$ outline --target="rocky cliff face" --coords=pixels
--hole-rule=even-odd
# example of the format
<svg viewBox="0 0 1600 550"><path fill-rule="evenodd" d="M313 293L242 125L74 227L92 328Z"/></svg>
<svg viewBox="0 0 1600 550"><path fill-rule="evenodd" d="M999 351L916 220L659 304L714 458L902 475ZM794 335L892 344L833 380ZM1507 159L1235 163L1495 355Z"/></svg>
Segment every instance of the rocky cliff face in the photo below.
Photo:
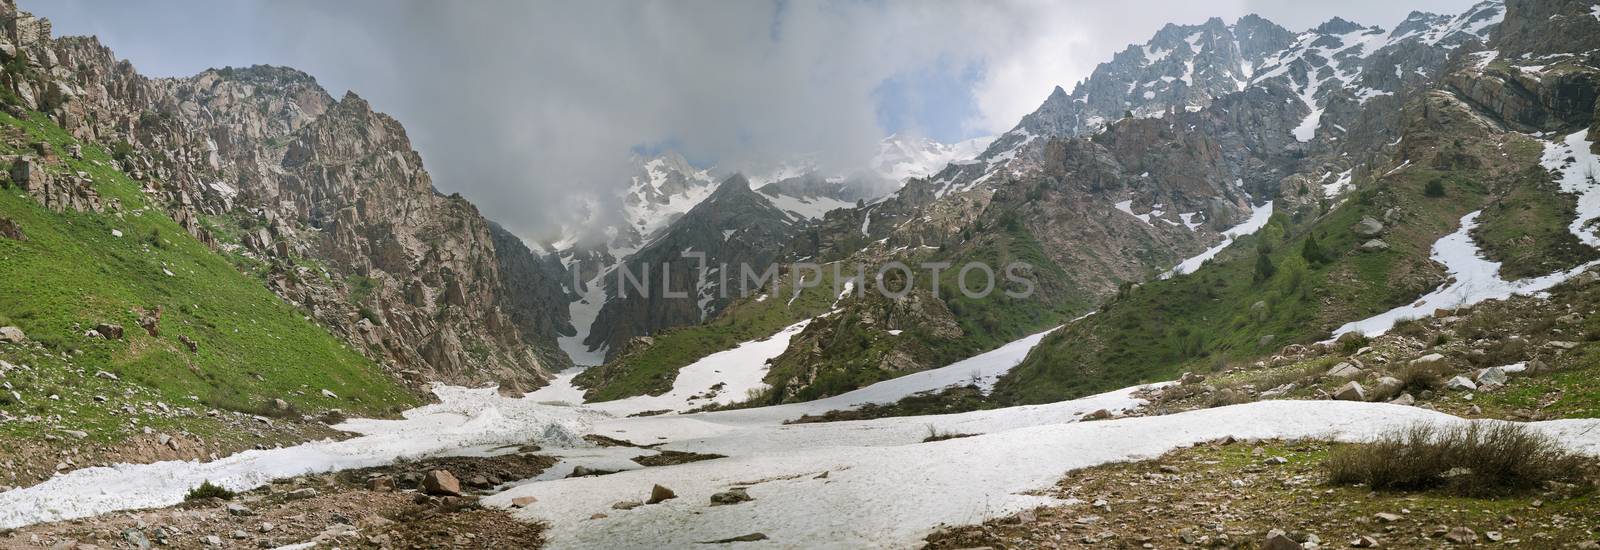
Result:
<svg viewBox="0 0 1600 550"><path fill-rule="evenodd" d="M501 251L490 224L461 196L439 196L400 124L353 94L335 100L303 72L273 67L212 70L185 79L147 79L92 38L51 38L48 22L37 19L0 0L0 17L6 21L0 51L17 70L7 70L5 86L26 108L44 111L80 139L97 142L114 151L123 171L146 183L146 192L162 198L173 218L202 240L270 267L269 287L416 384L434 380L464 384L497 382L515 390L537 387L561 361L549 334L565 320L559 313L545 326L531 321L540 307L527 303L551 292L511 298L520 289L549 289L560 282L543 269L502 269L528 260Z"/></svg>

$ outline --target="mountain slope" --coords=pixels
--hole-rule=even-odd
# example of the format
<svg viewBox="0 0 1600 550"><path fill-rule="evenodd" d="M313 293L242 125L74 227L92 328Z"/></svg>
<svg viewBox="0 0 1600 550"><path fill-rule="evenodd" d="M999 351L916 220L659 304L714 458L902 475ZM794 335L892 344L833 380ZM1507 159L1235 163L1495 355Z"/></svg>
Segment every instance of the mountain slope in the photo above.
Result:
<svg viewBox="0 0 1600 550"><path fill-rule="evenodd" d="M1202 371L1279 352L1284 345L1308 345L1351 329L1383 331L1419 297L1453 291L1447 280L1463 280L1471 289L1539 288L1600 257L1600 251L1580 243L1592 216L1593 181L1552 172L1573 170L1574 148L1551 141L1572 134L1580 149L1593 147L1598 70L1582 62L1566 65L1558 78L1521 78L1515 65L1490 63L1494 51L1528 49L1517 34L1494 32L1485 52L1459 51L1424 88L1401 93L1397 143L1338 152L1374 160L1366 175L1352 178L1336 205L1308 193L1306 181L1316 181L1315 171L1283 180L1284 211L1259 235L1241 240L1221 259L1190 276L1150 283L1121 294L1096 315L1054 333L997 386L997 396L1008 402L1039 402L1092 393L1131 381L1170 378L1185 370ZM1478 255L1499 261L1485 273L1460 271ZM1529 4L1508 3L1505 20L1517 21ZM1460 17L1440 20L1481 24L1473 15L1489 8L1481 6ZM1514 89L1532 100L1510 103L1497 99ZM1450 241L1464 244L1465 252L1440 251ZM1463 305L1450 298L1419 302ZM1430 315L1434 311L1425 308L1402 316ZM1373 324L1346 325L1375 315ZM1494 283L1498 276L1524 280Z"/></svg>
<svg viewBox="0 0 1600 550"><path fill-rule="evenodd" d="M414 405L417 400L374 363L267 290L259 279L271 277L271 265L237 255L218 255L165 215L139 183L113 168L113 155L93 145L83 146L41 114L21 119L0 113L0 146L10 170L0 189L0 224L17 228L16 234L0 238L0 326L17 326L26 336L21 342L0 344L0 374L6 390L0 398L0 432L16 443L55 438L63 428L81 432L94 441L123 441L156 430L213 434L216 453L224 440L245 439L247 448L261 440L221 416L200 414L206 407L274 416L309 414L335 409L362 414L386 414ZM306 269L295 276L313 278L328 276L322 270Z"/></svg>
<svg viewBox="0 0 1600 550"><path fill-rule="evenodd" d="M430 380L470 383L494 382L521 388L535 387L547 377L545 360L565 361L542 331L516 328L503 309L502 277L488 224L464 198L438 195L402 127L353 94L334 100L305 73L275 67L211 70L189 78L151 80L140 75L92 38L51 38L48 22L33 18L6 1L0 8L7 16L8 88L20 105L46 112L76 138L114 148L116 164L158 196L156 203L202 242L273 265L267 285L376 359L390 364L418 387ZM298 278L305 263L327 268L327 278ZM509 286L559 286L559 280L530 280ZM544 340L524 342L525 334Z"/></svg>

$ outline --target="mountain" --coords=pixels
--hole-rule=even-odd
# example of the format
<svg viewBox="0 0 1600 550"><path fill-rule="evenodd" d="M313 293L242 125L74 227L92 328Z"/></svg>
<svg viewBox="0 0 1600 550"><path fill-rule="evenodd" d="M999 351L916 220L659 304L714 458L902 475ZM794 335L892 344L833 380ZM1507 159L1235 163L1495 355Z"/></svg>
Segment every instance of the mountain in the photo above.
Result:
<svg viewBox="0 0 1600 550"><path fill-rule="evenodd" d="M976 158L993 141L994 137L979 137L951 144L946 144L927 138L914 138L896 134L885 138L880 143L880 148L873 161L872 171L891 181L901 183L910 178L924 178L937 172L949 164Z"/></svg>
<svg viewBox="0 0 1600 550"><path fill-rule="evenodd" d="M720 298L691 306L686 302L673 307L699 314L645 316L661 306L644 306L609 291L616 277L611 270L620 263L632 261L637 267L644 248L655 247L651 259L672 261L673 252L659 247L659 243L701 242L698 251L711 250L708 260L714 266L732 258L717 253L726 247L710 245L702 229L710 224L731 235L762 235L774 238L745 240L745 245L764 248L760 254L734 254L739 258L775 258L794 231L831 212L875 200L893 191L909 175L925 174L949 162L973 156L987 140L982 137L950 146L926 139L913 141L896 135L883 139L871 169L850 175L826 175L811 161L801 156L750 177L734 174L754 196L736 193L742 200L721 204L737 214L679 225L677 221L715 196L717 167L698 169L671 151L653 158L635 157L638 169L621 199L620 221L602 229L604 241L583 245L579 236L589 229L574 227L565 232L570 236L554 245L570 270L576 270L580 288L572 289L571 318L576 329L560 338L562 349L581 364L599 364L625 346L629 339L713 316L729 302ZM591 219L606 220L603 206L594 205ZM770 206L778 211L777 222L763 218ZM752 267L761 270L771 262Z"/></svg>
<svg viewBox="0 0 1600 550"><path fill-rule="evenodd" d="M1391 32L1336 18L1297 35L1254 15L1227 26L1217 19L1198 26L1168 26L1143 45L1130 46L1067 94L1059 88L1035 111L973 159L954 162L926 178L914 178L891 196L861 208L833 210L786 245L785 257L863 263L994 260L1022 255L1038 269L1042 296L1031 303L962 303L946 290L940 309L924 307L934 296L914 294L924 313L885 323L886 314L911 302L866 299L841 303L841 314L812 321L775 363L767 382L777 388L769 402L811 399L960 359L1089 310L1088 305L1123 295L1130 286L1188 273L1238 247L1239 238L1261 230L1281 231L1280 216L1303 222L1346 198L1360 184L1395 168L1387 161L1417 139L1403 140L1415 102L1448 73L1460 51L1480 48L1507 10L1498 2L1484 2L1455 17L1413 13ZM1425 276L1390 290L1404 294L1431 283ZM840 343L861 341L867 352ZM1110 104L1124 111L1110 117Z"/></svg>
<svg viewBox="0 0 1600 550"><path fill-rule="evenodd" d="M48 22L18 13L8 2L10 32L8 86L19 108L42 111L75 138L113 150L117 167L143 184L155 204L198 240L247 262L267 266L266 286L420 389L432 380L463 384L499 383L509 390L535 388L567 360L556 349L551 331L527 317L512 318L509 291L522 288L559 288L560 281L537 269L504 273L490 223L463 197L439 195L399 122L378 112L354 92L334 99L307 74L281 67L224 68L185 78L146 79L93 38L51 38ZM505 249L520 244L501 237ZM558 312L549 325L564 324Z"/></svg>

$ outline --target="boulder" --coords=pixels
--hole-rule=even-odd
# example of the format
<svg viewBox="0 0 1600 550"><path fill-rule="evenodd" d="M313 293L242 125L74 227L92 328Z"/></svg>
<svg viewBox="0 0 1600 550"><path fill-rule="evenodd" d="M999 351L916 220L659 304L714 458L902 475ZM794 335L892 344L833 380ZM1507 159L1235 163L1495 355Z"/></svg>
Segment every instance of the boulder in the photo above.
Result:
<svg viewBox="0 0 1600 550"><path fill-rule="evenodd" d="M448 470L433 470L425 474L423 481L424 492L429 495L442 496L461 496L460 482Z"/></svg>
<svg viewBox="0 0 1600 550"><path fill-rule="evenodd" d="M668 500L676 498L676 494L672 490L658 484L653 486L650 497L644 504L656 504Z"/></svg>
<svg viewBox="0 0 1600 550"><path fill-rule="evenodd" d="M1360 247L1361 251L1374 252L1378 252L1388 250L1391 245L1380 239L1374 239L1364 242Z"/></svg>
<svg viewBox="0 0 1600 550"><path fill-rule="evenodd" d="M26 337L24 333L20 328L13 326L0 327L0 342L15 344L19 344L25 341Z"/></svg>
<svg viewBox="0 0 1600 550"><path fill-rule="evenodd" d="M537 498L532 496L522 496L520 497L516 497L511 500L511 507L516 508L524 508L537 502Z"/></svg>
<svg viewBox="0 0 1600 550"><path fill-rule="evenodd" d="M1481 386L1486 385L1503 386L1508 382L1509 377L1505 370L1499 367L1490 367L1479 372L1476 378L1476 383Z"/></svg>
<svg viewBox="0 0 1600 550"><path fill-rule="evenodd" d="M1404 393L1399 396L1388 403L1405 406L1413 406L1415 403L1415 398L1409 393Z"/></svg>
<svg viewBox="0 0 1600 550"><path fill-rule="evenodd" d="M611 509L618 510L630 510L640 506L644 503L634 500L629 500L627 501L620 501L613 504Z"/></svg>
<svg viewBox="0 0 1600 550"><path fill-rule="evenodd" d="M1382 234L1385 228L1384 224L1370 216L1364 216L1355 226L1353 230L1356 234L1362 237L1371 238L1376 237Z"/></svg>
<svg viewBox="0 0 1600 550"><path fill-rule="evenodd" d="M21 226L16 222L8 218L0 217L0 237L18 241L26 241L27 237L23 232Z"/></svg>
<svg viewBox="0 0 1600 550"><path fill-rule="evenodd" d="M1341 378L1355 378L1363 373L1362 369L1348 362L1341 362L1332 367L1326 374L1327 376Z"/></svg>
<svg viewBox="0 0 1600 550"><path fill-rule="evenodd" d="M1365 389L1357 381L1350 381L1335 392L1334 398L1338 400L1355 401L1366 401Z"/></svg>
<svg viewBox="0 0 1600 550"><path fill-rule="evenodd" d="M1285 532L1275 529L1268 532L1267 536L1261 547L1264 550L1301 550L1303 545L1291 539Z"/></svg>
<svg viewBox="0 0 1600 550"><path fill-rule="evenodd" d="M391 492L395 490L394 479L388 476L380 476L368 479L368 490L376 492Z"/></svg>
<svg viewBox="0 0 1600 550"><path fill-rule="evenodd" d="M1478 387L1473 381L1463 376L1455 376L1445 383L1445 388L1455 391L1475 391Z"/></svg>
<svg viewBox="0 0 1600 550"><path fill-rule="evenodd" d="M122 339L124 335L124 328L120 325L104 323L100 323L95 326L94 330L102 337L113 340Z"/></svg>
<svg viewBox="0 0 1600 550"><path fill-rule="evenodd" d="M1087 421L1103 420L1111 417L1111 413L1106 409L1099 409L1084 415L1080 420Z"/></svg>
<svg viewBox="0 0 1600 550"><path fill-rule="evenodd" d="M1446 359L1442 354L1436 353L1431 353L1412 360L1409 364L1416 366L1440 364Z"/></svg>
<svg viewBox="0 0 1600 550"><path fill-rule="evenodd" d="M1471 529L1467 527L1461 526L1452 529L1445 533L1444 538L1451 543L1460 544L1475 544L1478 540L1478 535Z"/></svg>
<svg viewBox="0 0 1600 550"><path fill-rule="evenodd" d="M1380 395L1392 395L1404 387L1404 382L1400 379L1389 376L1382 376L1375 383L1375 391Z"/></svg>
<svg viewBox="0 0 1600 550"><path fill-rule="evenodd" d="M711 506L736 504L753 500L745 488L734 488L727 491L714 494L710 497Z"/></svg>

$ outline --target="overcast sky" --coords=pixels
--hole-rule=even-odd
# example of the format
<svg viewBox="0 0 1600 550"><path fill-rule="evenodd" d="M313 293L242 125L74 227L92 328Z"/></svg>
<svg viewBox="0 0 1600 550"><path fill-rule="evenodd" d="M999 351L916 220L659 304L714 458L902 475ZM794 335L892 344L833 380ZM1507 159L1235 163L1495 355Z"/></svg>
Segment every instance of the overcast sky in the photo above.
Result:
<svg viewBox="0 0 1600 550"><path fill-rule="evenodd" d="M572 0L568 2L387 0L20 0L21 7L53 20L57 34L93 34L149 76L186 76L214 66L288 65L311 73L336 97L351 89L403 122L441 191L465 194L489 216L530 239L545 239L552 224L574 211L562 198L581 191L609 192L626 183L629 151L675 149L697 163L750 168L807 153L838 169L864 165L881 137L896 132L950 141L1003 132L1038 105L1057 84L1068 88L1129 43L1143 43L1165 23L1199 23L1214 15L1230 21L1253 11L1298 32L1336 15L1364 24L1391 27L1413 10L1458 14L1471 0L1355 0L1332 2L1160 0L1019 2L757 0L717 1Z"/></svg>

